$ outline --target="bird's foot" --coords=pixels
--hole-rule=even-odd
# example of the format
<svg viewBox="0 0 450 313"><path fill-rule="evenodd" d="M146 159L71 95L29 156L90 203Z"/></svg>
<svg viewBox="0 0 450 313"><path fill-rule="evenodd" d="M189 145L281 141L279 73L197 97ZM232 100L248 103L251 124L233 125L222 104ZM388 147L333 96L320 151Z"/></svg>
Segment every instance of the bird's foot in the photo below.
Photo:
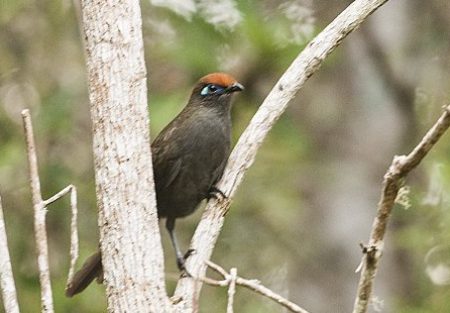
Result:
<svg viewBox="0 0 450 313"><path fill-rule="evenodd" d="M221 190L214 186L213 186L208 190L207 200L209 200L212 198L216 198L214 199L221 200L229 198L221 191Z"/></svg>
<svg viewBox="0 0 450 313"><path fill-rule="evenodd" d="M177 258L177 266L178 268L181 272L181 277L193 277L185 267L186 261L190 255L191 256L195 251L195 249L190 249L183 255L185 256L178 255Z"/></svg>

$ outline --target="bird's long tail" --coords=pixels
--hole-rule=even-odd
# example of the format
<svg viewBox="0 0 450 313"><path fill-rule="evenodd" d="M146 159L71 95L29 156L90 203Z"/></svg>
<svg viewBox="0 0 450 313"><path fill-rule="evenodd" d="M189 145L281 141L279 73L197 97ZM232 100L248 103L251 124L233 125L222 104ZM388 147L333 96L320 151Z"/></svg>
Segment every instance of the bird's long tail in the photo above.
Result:
<svg viewBox="0 0 450 313"><path fill-rule="evenodd" d="M66 296L71 297L81 292L95 279L100 283L103 281L103 272L101 258L101 253L97 252L88 258L85 262L80 270L76 272L72 280L69 284L66 289Z"/></svg>

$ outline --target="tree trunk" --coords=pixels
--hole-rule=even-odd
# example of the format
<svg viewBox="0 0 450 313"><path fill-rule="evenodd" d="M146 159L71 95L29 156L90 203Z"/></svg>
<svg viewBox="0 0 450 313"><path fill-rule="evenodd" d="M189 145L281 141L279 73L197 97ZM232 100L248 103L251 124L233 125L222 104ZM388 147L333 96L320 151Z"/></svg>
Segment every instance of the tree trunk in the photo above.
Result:
<svg viewBox="0 0 450 313"><path fill-rule="evenodd" d="M85 38L92 121L93 125L93 143L97 199L99 212L100 242L108 307L108 312L171 312L171 306L165 290L163 255L158 225L149 136L149 120L147 106L146 71L144 62L140 7L138 0L124 1L111 0L101 1L82 0L82 19Z"/></svg>

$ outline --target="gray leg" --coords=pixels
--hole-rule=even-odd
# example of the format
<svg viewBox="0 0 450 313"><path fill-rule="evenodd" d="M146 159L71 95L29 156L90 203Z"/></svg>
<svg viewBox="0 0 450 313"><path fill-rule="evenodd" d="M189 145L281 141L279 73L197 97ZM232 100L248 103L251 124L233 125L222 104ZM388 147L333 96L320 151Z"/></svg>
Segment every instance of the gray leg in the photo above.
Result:
<svg viewBox="0 0 450 313"><path fill-rule="evenodd" d="M180 271L184 271L185 269L185 256L181 253L175 234L174 230L175 226L175 218L172 218L168 217L166 221L166 229L168 230L173 247L175 251L176 257L177 265Z"/></svg>

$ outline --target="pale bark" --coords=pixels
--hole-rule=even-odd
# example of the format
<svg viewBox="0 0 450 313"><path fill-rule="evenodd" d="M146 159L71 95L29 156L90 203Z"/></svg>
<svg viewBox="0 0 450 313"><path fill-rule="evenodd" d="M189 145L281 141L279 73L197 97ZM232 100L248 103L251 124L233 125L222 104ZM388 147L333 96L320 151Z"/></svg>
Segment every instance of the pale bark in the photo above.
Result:
<svg viewBox="0 0 450 313"><path fill-rule="evenodd" d="M144 61L139 0L121 1L116 0L96 1L83 0L82 5L82 20L85 38L92 120L96 186L99 215L100 239L108 308L108 312L170 312L171 306L165 290L163 256L157 218L149 135L149 122L147 104L146 71Z"/></svg>
<svg viewBox="0 0 450 313"><path fill-rule="evenodd" d="M267 134L277 120L285 110L289 102L293 98L309 77L317 71L324 60L340 43L347 35L355 29L372 13L388 0L356 0L331 23L315 38L306 47L294 61L278 81L264 101L255 115L252 119L250 124L240 138L230 157L222 179L216 186L229 197L221 201L211 200L207 206L191 242L191 248L197 252L187 260L187 268L195 277L204 277L206 270L205 260L209 260L211 255L224 221L224 217L230 207L230 202L246 171L252 164L258 150ZM181 279L178 284L175 294L177 298L186 299L178 305L187 312L195 311L202 283L189 279Z"/></svg>
<svg viewBox="0 0 450 313"><path fill-rule="evenodd" d="M418 165L447 130L450 126L450 105L445 107L443 114L426 134L421 141L413 150L409 155L395 156L389 168L384 177L383 186L380 200L378 205L377 214L374 220L368 245L363 248L363 255L361 269L361 275L353 310L353 313L366 313L371 299L373 281L377 272L379 262L382 256L384 244L384 236L386 232L388 222L399 191L406 176Z"/></svg>
<svg viewBox="0 0 450 313"><path fill-rule="evenodd" d="M228 287L228 298L227 313L233 311L233 300L235 292L235 286L238 285L249 289L274 301L288 310L295 313L307 313L309 312L299 306L261 284L260 280L252 279L247 279L237 276L237 268L232 268L229 273L218 265L210 261L206 261L208 266L224 278L223 280L216 280L206 277L201 278L201 281L209 285L221 287Z"/></svg>
<svg viewBox="0 0 450 313"><path fill-rule="evenodd" d="M38 170L37 156L32 124L29 110L27 109L22 111L23 120L26 140L30 183L34 212L34 226L38 266L41 289L41 311L50 313L54 311L53 307L52 290L50 277L48 251L48 246L46 228L46 220L47 206L59 199L70 192L71 196L70 200L72 213L71 224L71 245L70 249L71 261L68 278L68 283L72 278L78 254L77 210L77 197L76 188L73 184L68 186L47 200L43 200L40 187L40 180Z"/></svg>
<svg viewBox="0 0 450 313"><path fill-rule="evenodd" d="M44 201L44 205L47 206L58 200L70 192L71 219L71 223L70 230L71 228L70 251L70 264L68 276L66 286L70 286L69 285L73 278L75 270L76 262L78 258L79 250L79 243L77 225L77 218L78 214L77 203L77 194L76 187L71 184L63 189L59 192L50 198Z"/></svg>
<svg viewBox="0 0 450 313"><path fill-rule="evenodd" d="M233 307L234 305L234 298L236 290L237 268L233 268L231 269L230 270L230 275L228 292L227 313L233 313L234 311Z"/></svg>
<svg viewBox="0 0 450 313"><path fill-rule="evenodd" d="M39 274L39 278L41 287L41 310L45 313L50 313L54 312L53 303L51 282L50 277L48 251L47 235L46 230L46 217L47 209L42 197L40 186L40 181L38 171L37 157L32 124L29 110L23 110L22 114L24 125L26 139L29 170L29 176L32 195L32 199L34 211L34 226Z"/></svg>
<svg viewBox="0 0 450 313"><path fill-rule="evenodd" d="M19 313L19 308L14 280L11 265L6 234L1 197L0 198L0 288L2 293L2 297L5 311L5 313Z"/></svg>

